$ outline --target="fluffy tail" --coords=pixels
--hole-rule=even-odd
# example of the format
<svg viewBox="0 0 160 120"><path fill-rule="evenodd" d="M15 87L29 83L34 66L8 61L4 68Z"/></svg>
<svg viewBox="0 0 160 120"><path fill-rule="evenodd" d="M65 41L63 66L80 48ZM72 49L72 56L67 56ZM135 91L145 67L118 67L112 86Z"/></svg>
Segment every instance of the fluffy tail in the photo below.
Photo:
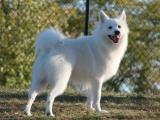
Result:
<svg viewBox="0 0 160 120"><path fill-rule="evenodd" d="M61 41L61 40L65 38L65 36L63 34L56 30L52 28L47 28L49 29L46 29L39 34L36 41L35 46L35 51L36 57L41 53L45 53L50 51L50 49L54 47L56 44L57 43Z"/></svg>

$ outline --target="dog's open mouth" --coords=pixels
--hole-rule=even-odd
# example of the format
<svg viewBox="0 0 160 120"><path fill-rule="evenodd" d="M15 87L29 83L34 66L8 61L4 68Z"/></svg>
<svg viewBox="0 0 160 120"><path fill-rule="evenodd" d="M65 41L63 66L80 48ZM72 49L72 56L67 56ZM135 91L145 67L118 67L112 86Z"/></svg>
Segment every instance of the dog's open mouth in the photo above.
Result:
<svg viewBox="0 0 160 120"><path fill-rule="evenodd" d="M120 35L108 35L108 36L114 43L118 43L119 39L120 39Z"/></svg>

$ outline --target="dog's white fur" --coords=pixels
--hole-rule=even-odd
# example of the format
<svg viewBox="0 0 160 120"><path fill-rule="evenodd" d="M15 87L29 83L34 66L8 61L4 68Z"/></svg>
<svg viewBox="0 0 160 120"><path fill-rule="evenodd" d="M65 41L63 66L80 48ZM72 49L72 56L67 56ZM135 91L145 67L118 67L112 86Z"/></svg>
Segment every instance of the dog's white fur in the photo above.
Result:
<svg viewBox="0 0 160 120"><path fill-rule="evenodd" d="M30 110L33 103L36 97L42 90L46 85L49 85L51 89L48 96L46 104L46 113L52 116L55 116L52 112L52 106L54 101L56 97L62 94L66 88L69 81L70 80L76 87L81 89L86 94L87 98L87 104L89 108L94 109L98 112L107 112L101 109L100 104L101 92L102 84L116 74L127 47L128 41L128 35L129 31L126 20L126 15L124 10L121 15L113 19L108 17L102 10L100 13L100 19L96 29L91 36L86 36L75 39L69 39L59 32L52 28L47 29L40 33L37 39L36 44L36 58L35 62L33 66L32 80L32 84L29 93L29 98L28 103L24 111L30 116L31 115ZM114 34L115 30L120 30L120 38L118 43L114 43L108 36ZM117 28L119 24L122 28ZM107 28L112 25L112 29Z"/></svg>

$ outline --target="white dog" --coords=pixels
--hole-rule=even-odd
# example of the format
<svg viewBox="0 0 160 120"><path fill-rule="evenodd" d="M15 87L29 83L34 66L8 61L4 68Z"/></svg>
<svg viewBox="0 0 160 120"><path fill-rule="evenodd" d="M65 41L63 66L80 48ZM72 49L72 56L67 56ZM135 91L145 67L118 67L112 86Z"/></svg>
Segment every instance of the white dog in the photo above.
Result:
<svg viewBox="0 0 160 120"><path fill-rule="evenodd" d="M57 31L52 28L47 29L40 33L37 39L36 44L36 58L35 62L33 66L32 80L32 84L29 93L29 98L28 103L24 111L30 116L31 115L30 111L33 103L36 97L42 90L46 85L49 85L50 89L46 104L46 111L47 115L54 116L52 112L52 106L54 101L56 97L62 94L66 88L69 81L78 88L80 88L84 92L87 97L87 104L89 108L94 109L98 112L108 112L101 109L100 102L101 96L101 92L102 84L116 74L119 67L121 61L127 48L128 40L128 35L129 31L126 19L126 15L124 11L117 17L113 19L108 17L103 11L100 11L100 19L95 31L94 31L92 35L88 36L81 37L76 39L69 39Z"/></svg>

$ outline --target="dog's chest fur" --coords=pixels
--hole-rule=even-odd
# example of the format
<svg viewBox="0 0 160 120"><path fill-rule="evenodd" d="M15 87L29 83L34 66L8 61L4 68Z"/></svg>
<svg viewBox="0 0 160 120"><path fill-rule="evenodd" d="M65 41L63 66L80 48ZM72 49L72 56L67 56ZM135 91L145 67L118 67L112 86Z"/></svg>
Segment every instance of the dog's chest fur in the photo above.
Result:
<svg viewBox="0 0 160 120"><path fill-rule="evenodd" d="M87 52L82 52L82 55L79 54L77 57L79 59L77 59L75 67L73 71L72 77L80 79L96 79L100 80L105 81L109 79L114 75L115 75L119 67L120 61L121 61L124 54L126 50L127 44L125 44L113 50L109 48L109 51L107 48L105 52L105 50L100 48L101 49L93 49L95 48L89 50L87 47L85 50ZM82 57L83 55L83 59Z"/></svg>
<svg viewBox="0 0 160 120"><path fill-rule="evenodd" d="M105 81L109 79L115 75L116 74L119 67L121 61L126 50L127 46L128 45L124 45L124 46L119 47L116 49L110 52L106 52L106 56L103 54L104 55L98 58L97 59L95 69L96 71L97 69L97 73L95 70L94 74L94 75L98 75L95 77L98 77L98 79L102 79L100 80Z"/></svg>

